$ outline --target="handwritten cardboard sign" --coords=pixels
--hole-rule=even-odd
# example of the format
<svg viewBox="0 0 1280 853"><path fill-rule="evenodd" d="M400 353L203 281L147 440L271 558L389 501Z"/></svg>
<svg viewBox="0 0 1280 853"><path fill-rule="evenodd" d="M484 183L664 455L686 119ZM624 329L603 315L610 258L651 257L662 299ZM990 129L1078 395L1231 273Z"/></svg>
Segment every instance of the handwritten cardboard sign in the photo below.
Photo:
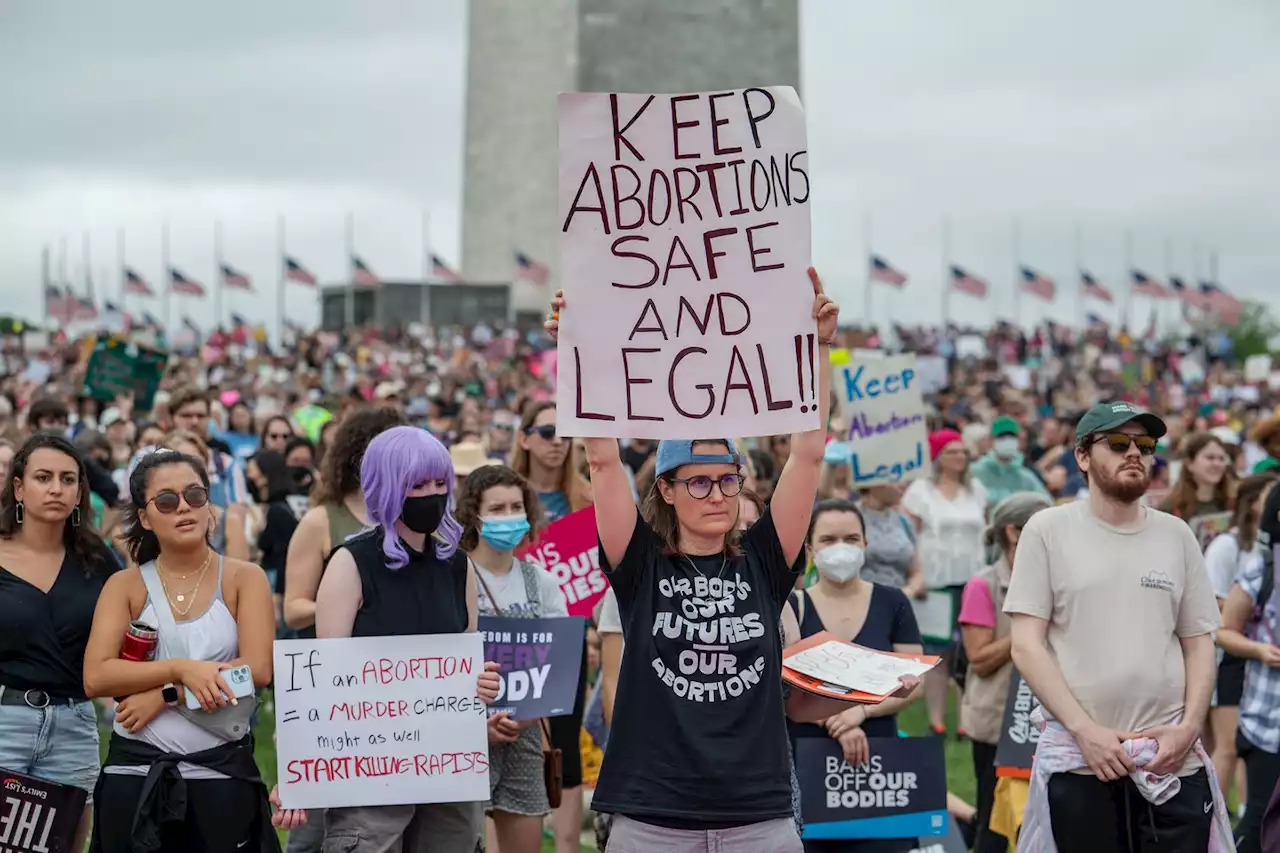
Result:
<svg viewBox="0 0 1280 853"><path fill-rule="evenodd" d="M87 801L87 792L82 789L49 781L0 768L0 850L4 853L73 853L74 837Z"/></svg>
<svg viewBox="0 0 1280 853"><path fill-rule="evenodd" d="M818 428L817 340L810 281L810 184L804 111L792 87L772 87L677 95L566 93L559 97L560 151L559 214L563 284L568 305L560 320L557 426L565 435L664 438L779 434Z"/></svg>
<svg viewBox="0 0 1280 853"><path fill-rule="evenodd" d="M587 507L560 519L545 528L533 546L516 554L521 558L550 573L555 577L566 599L570 616L592 617L596 605L603 597L608 588L607 578L599 563L598 539L594 507Z"/></svg>
<svg viewBox="0 0 1280 853"><path fill-rule="evenodd" d="M1030 714L1040 705L1028 684L1014 668L1011 674L1009 691L1007 696L995 760L997 776L1029 779L1040 732L1030 721Z"/></svg>
<svg viewBox="0 0 1280 853"><path fill-rule="evenodd" d="M585 635L584 619L575 617L538 619L496 617L481 615L478 619L478 630L484 639L485 659L501 665L502 691L489 710L490 714L508 710L513 719L523 720L566 715L572 712L576 701Z"/></svg>
<svg viewBox="0 0 1280 853"><path fill-rule="evenodd" d="M902 482L928 476L931 470L923 397L923 383L917 373L915 355L867 357L855 354L848 364L833 369L833 385L842 420L847 423L854 486L865 487Z"/></svg>
<svg viewBox="0 0 1280 853"><path fill-rule="evenodd" d="M490 797L486 706L475 694L484 662L482 637L477 633L460 634L276 641L274 649L280 798L287 809L480 801Z"/></svg>
<svg viewBox="0 0 1280 853"><path fill-rule="evenodd" d="M796 771L801 793L801 805L805 839L915 838L945 835L948 829L944 746L941 738L869 738L870 761L865 765L851 765L845 761L839 742L827 737L797 737L795 751Z"/></svg>
<svg viewBox="0 0 1280 853"><path fill-rule="evenodd" d="M168 361L168 354L162 350L154 349L114 336L106 336L94 340L88 353L82 394L95 399L113 401L121 394L132 394L139 410L150 410Z"/></svg>

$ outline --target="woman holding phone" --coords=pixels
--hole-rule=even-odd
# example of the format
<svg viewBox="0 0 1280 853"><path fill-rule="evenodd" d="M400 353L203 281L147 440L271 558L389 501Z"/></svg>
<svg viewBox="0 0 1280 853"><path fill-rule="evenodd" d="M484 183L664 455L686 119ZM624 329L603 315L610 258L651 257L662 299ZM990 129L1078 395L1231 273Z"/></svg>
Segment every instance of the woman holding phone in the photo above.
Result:
<svg viewBox="0 0 1280 853"><path fill-rule="evenodd" d="M678 850L682 853L800 853L802 846L793 821L786 714L808 722L834 714L833 703L810 702L797 690L784 702L780 613L804 566L804 548L823 458L829 402L829 351L836 329L838 307L826 297L816 271L809 269L820 353L819 427L790 437L790 452L767 510L748 530L738 533L739 495L744 480L741 455L729 437L662 441L657 449L656 480L637 510L615 438L586 439L600 545L600 559L617 597L625 641L611 730L592 808L616 815L608 844L610 853ZM557 294L546 328L555 335L565 300ZM719 618L689 620L711 601ZM690 656L713 661L688 676ZM694 644L718 643L724 650L709 655Z"/></svg>
<svg viewBox="0 0 1280 853"><path fill-rule="evenodd" d="M263 571L254 564L219 556L210 546L212 515L207 467L198 459L169 449L143 456L130 475L126 523L128 548L135 566L113 575L99 599L85 656L84 681L89 695L120 697L110 747L95 793L95 843L103 853L203 850L210 851L278 850L265 788L254 759L250 725L256 703L253 690L270 684L275 623L270 586ZM155 661L122 660L123 639L135 620L158 630Z"/></svg>

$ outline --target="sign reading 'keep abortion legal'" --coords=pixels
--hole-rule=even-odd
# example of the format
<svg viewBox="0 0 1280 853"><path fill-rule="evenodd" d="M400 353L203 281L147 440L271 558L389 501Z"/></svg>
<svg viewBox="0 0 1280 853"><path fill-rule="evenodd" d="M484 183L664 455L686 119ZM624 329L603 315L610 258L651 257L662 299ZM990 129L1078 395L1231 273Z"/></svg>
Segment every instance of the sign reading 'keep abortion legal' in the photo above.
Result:
<svg viewBox="0 0 1280 853"><path fill-rule="evenodd" d="M806 273L810 263L810 186L804 111L792 87L772 87L678 95L568 93L559 98L560 152L559 213L563 285L567 306L560 319L557 424L564 435L656 438L790 433L819 427L818 341L812 313L814 294Z"/></svg>
<svg viewBox="0 0 1280 853"><path fill-rule="evenodd" d="M842 417L849 423L848 437L854 486L863 487L895 483L928 476L931 470L921 381L914 355L880 356L854 355L847 364L833 368L832 384Z"/></svg>

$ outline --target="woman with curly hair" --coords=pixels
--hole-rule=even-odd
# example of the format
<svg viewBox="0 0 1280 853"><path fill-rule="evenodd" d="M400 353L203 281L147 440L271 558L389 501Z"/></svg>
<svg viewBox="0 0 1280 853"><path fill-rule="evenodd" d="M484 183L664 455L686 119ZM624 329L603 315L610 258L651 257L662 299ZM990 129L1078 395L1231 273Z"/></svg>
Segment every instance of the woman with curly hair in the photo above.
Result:
<svg viewBox="0 0 1280 853"><path fill-rule="evenodd" d="M314 637L315 601L325 567L332 552L348 539L369 526L369 517L361 487L360 472L365 451L373 439L390 428L406 424L403 417L396 409L379 407L358 410L348 415L337 429L332 445L323 458L319 480L311 498L311 507L302 518L290 540L285 562L284 617L286 624L302 637Z"/></svg>

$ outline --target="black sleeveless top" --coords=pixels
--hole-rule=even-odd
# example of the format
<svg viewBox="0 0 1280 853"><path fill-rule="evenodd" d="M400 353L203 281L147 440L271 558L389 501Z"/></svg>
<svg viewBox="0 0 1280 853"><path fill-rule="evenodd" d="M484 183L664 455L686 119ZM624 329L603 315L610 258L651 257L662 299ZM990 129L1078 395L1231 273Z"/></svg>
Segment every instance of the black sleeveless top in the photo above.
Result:
<svg viewBox="0 0 1280 853"><path fill-rule="evenodd" d="M348 539L344 547L352 554L360 576L363 602L355 617L352 629L352 637L464 633L469 625L466 599L467 559L460 550L445 562L435 556L433 540L428 539L426 553L417 553L402 542L410 558L408 564L398 569L389 568L383 549L383 530L376 528Z"/></svg>
<svg viewBox="0 0 1280 853"><path fill-rule="evenodd" d="M853 640L855 644L878 651L892 652L895 644L921 644L921 637L910 601L899 588L873 583L865 621ZM788 606L796 613L798 596L804 596L804 612L799 624L801 639L807 638L826 630L806 590L789 595ZM895 715L867 719L861 727L868 737L896 737L898 733ZM829 737L828 733L818 724L799 724L788 720L788 728L792 738L812 736Z"/></svg>

